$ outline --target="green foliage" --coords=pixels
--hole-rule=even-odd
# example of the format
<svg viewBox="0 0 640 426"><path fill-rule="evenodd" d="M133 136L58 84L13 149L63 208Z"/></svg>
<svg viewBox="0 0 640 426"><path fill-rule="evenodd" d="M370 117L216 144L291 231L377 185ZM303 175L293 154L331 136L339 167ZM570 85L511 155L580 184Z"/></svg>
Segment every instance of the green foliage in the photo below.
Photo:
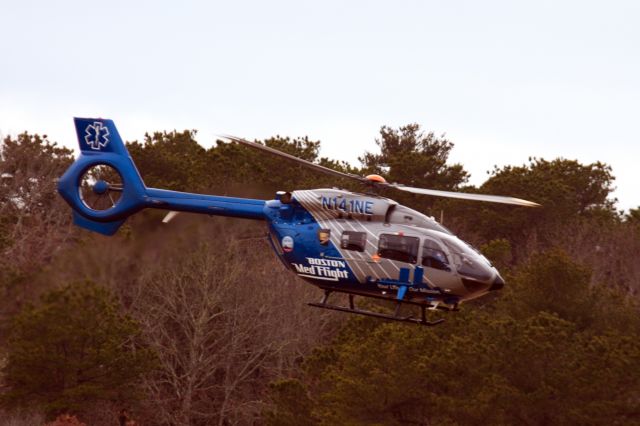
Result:
<svg viewBox="0 0 640 426"><path fill-rule="evenodd" d="M138 325L130 318L119 313L118 303L106 290L90 282L73 284L45 294L38 306L27 307L15 317L12 324L8 348L8 360L4 372L4 381L10 390L2 396L2 403L11 406L38 406L50 413L80 410L99 400L125 401L135 397L135 385L140 376L151 367L153 358L149 351L135 344L140 332Z"/></svg>
<svg viewBox="0 0 640 426"><path fill-rule="evenodd" d="M73 151L67 148L58 146L48 140L46 135L42 136L25 132L19 135L14 139L8 136L3 140L0 152L0 158L2 166L0 172L12 175L13 179L18 179L22 176L33 178L45 178L50 176L52 169L56 172L62 171L70 164L73 159Z"/></svg>
<svg viewBox="0 0 640 426"><path fill-rule="evenodd" d="M31 135L26 132L18 135L15 139L7 136L0 145L0 218L0 244L7 241L11 234L11 227L27 212L32 215L50 209L57 200L55 189L55 179L59 177L73 160L73 152L48 141L45 136Z"/></svg>
<svg viewBox="0 0 640 426"><path fill-rule="evenodd" d="M513 277L512 292L493 305L460 312L437 328L416 328L405 325L358 318L351 320L332 344L316 351L306 362L305 389L296 389L302 402L309 396L313 402L313 410L296 411L296 398L279 398L276 413L296 413L303 419L320 424L369 424L373 425L428 424L625 424L638 416L636 401L640 395L640 376L631 373L640 369L640 324L637 318L637 307L621 304L619 298L609 298L589 286L589 272L559 251L552 251L535 257ZM622 328L620 318L610 321L604 316L611 309L617 311L627 325Z"/></svg>
<svg viewBox="0 0 640 426"><path fill-rule="evenodd" d="M392 182L398 182L406 185L438 189L454 189L467 180L468 175L460 164L446 165L453 143L443 137L436 137L433 132L426 134L420 130L420 126L414 123L395 129L383 125L380 130L380 139L375 140L381 152L377 154L366 152L360 159L364 167L368 172L384 175Z"/></svg>
<svg viewBox="0 0 640 426"><path fill-rule="evenodd" d="M16 233L17 225L33 216L38 218L45 216L47 211L56 208L59 201L55 191L55 181L64 171L73 160L73 152L66 148L60 147L37 134L32 135L25 132L14 138L7 136L0 145L0 249L7 248L14 244L21 236Z"/></svg>
<svg viewBox="0 0 640 426"><path fill-rule="evenodd" d="M214 192L226 195L236 195L270 197L278 190L291 190L327 186L334 186L339 183L335 178L330 178L284 159L267 155L242 145L217 141L215 145L208 149L203 148L195 141L196 131L186 131L180 132L157 132L152 135L146 135L144 143L134 142L126 144L147 186L194 192ZM276 136L259 143L306 160L347 172L358 173L346 163L318 157L320 142L310 140L306 137L294 139ZM347 188L350 183L343 182Z"/></svg>
<svg viewBox="0 0 640 426"><path fill-rule="evenodd" d="M274 409L268 410L263 414L267 425L278 426L307 426L316 424L318 419L314 418L312 413L313 405L313 401L308 397L306 388L300 381L293 379L288 379L275 382L270 385L270 392Z"/></svg>
<svg viewBox="0 0 640 426"><path fill-rule="evenodd" d="M380 150L380 154L367 152L359 159L363 166L362 174L374 173L382 175L390 182L395 182L410 186L448 190L456 189L468 179L468 174L460 164L448 165L447 161L454 144L443 136L438 138L431 132L426 134L422 132L419 125L414 123L395 129L383 125L380 130L380 138L375 141ZM436 202L433 198L399 191L385 191L387 196L403 204L426 213Z"/></svg>
<svg viewBox="0 0 640 426"><path fill-rule="evenodd" d="M176 190L183 190L188 189L194 191L206 189L207 182L207 171L206 150L195 141L196 131L186 131L180 132L175 131L169 132L155 132L151 135L145 134L144 143L134 142L127 144L127 148L148 186Z"/></svg>
<svg viewBox="0 0 640 426"><path fill-rule="evenodd" d="M640 226L640 207L634 209L634 208L630 209L628 213L625 216L625 221L630 224L637 226Z"/></svg>
<svg viewBox="0 0 640 426"><path fill-rule="evenodd" d="M488 242L480 247L480 251L488 258L497 269L501 270L511 264L513 259L511 243L505 239L497 239Z"/></svg>
<svg viewBox="0 0 640 426"><path fill-rule="evenodd" d="M223 150L237 149L244 152L246 157L244 166L239 160L226 165L227 173L232 173L238 169L243 173L236 176L235 181L254 186L259 182L260 186L268 191L268 196L273 196L273 192L277 190L291 191L299 189L333 186L344 183L298 164L279 157L268 155L244 146L232 145L219 143L214 152L223 152ZM276 136L259 143L313 163L318 163L345 171L348 166L342 163L319 158L320 141L310 141L308 137L294 138Z"/></svg>
<svg viewBox="0 0 640 426"><path fill-rule="evenodd" d="M259 186L263 193L270 195L276 190L289 190L340 185L349 188L354 184L347 181L342 182L281 158L268 156L244 146L219 141L209 149L204 149L195 141L196 131L180 131L146 134L144 143L134 142L126 144L147 185L179 190L198 191L221 189L226 193L238 185ZM367 172L383 173L390 180L412 185L434 188L452 189L466 181L468 175L459 164L450 166L446 164L453 143L432 133L424 134L418 124L410 124L397 130L384 126L380 129L381 139L376 142L381 150L380 154L366 153L361 159ZM343 162L318 157L320 142L304 138L292 138L276 136L259 143L306 160L342 171L357 174L365 173ZM401 194L409 198L425 202L425 198L418 198L408 194Z"/></svg>
<svg viewBox="0 0 640 426"><path fill-rule="evenodd" d="M603 303L598 296L597 289L590 286L591 272L581 265L573 263L563 251L551 250L542 253L536 254L531 261L520 269L506 291L507 307L511 315L517 319L525 318L542 311L550 312L583 328L591 326L594 322L599 320L598 306Z"/></svg>
<svg viewBox="0 0 640 426"><path fill-rule="evenodd" d="M0 318L0 322L16 310L20 303L30 292L30 277L47 263L65 244L73 233L71 225L71 215L64 201L57 195L56 188L57 180L73 160L73 151L48 141L46 136L33 135L25 132L14 137L6 137L0 144ZM0 327L0 342L5 339L6 334Z"/></svg>
<svg viewBox="0 0 640 426"><path fill-rule="evenodd" d="M559 159L548 161L543 159L533 158L527 166L506 166L501 169L495 168L490 178L481 188L487 191L504 191L512 195L530 199L544 205L553 205L554 209L563 215L583 215L597 207L612 207L612 201L608 199L611 192L614 178L611 172L611 167L599 162L586 165L581 164L575 160Z"/></svg>

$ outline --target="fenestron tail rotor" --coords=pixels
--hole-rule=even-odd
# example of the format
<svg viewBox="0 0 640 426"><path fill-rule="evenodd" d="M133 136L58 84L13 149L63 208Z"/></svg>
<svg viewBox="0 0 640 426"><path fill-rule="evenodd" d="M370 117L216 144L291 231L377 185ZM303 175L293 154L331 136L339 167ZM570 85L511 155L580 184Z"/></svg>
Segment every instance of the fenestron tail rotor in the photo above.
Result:
<svg viewBox="0 0 640 426"><path fill-rule="evenodd" d="M395 183L388 183L381 177L377 175L370 175L365 177L342 172L325 167L263 145L243 139L238 137L226 135L220 135L225 139L265 152L272 154L315 170L336 177L351 179L371 186L385 188L391 188L402 191L425 195L468 200L507 204L529 207L539 207L540 204L514 197L482 194L446 191L411 187Z"/></svg>
<svg viewBox="0 0 640 426"><path fill-rule="evenodd" d="M121 198L124 187L123 179L116 169L111 166L104 164L98 164L90 167L84 171L80 178L78 189L80 198L84 206L94 211L106 211L112 209L117 205Z"/></svg>

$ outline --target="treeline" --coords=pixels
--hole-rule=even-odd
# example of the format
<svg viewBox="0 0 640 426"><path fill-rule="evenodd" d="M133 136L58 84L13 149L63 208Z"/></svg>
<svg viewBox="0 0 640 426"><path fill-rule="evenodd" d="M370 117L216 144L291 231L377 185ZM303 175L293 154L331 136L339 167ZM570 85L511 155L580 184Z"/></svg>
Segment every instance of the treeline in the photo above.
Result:
<svg viewBox="0 0 640 426"><path fill-rule="evenodd" d="M354 424L640 424L640 327L638 297L640 289L640 209L620 213L611 197L614 180L612 169L603 163L583 164L573 160L532 158L526 165L495 168L481 187L469 187L463 165L447 162L454 143L411 124L397 129L382 127L375 152L363 152L360 168L319 156L319 141L274 137L262 143L327 167L358 174L379 173L391 181L422 187L516 196L543 204L537 209L457 201L393 192L382 194L440 219L457 234L480 248L507 277L507 286L499 295L468 303L460 312L447 314L445 324L432 329L314 310L304 304L321 294L286 271L269 249L262 223L182 214L168 225L161 224L162 212L148 211L131 218L115 237L107 238L72 227L69 209L55 193L56 180L73 160L72 153L37 135L24 134L4 139L0 153L0 354L2 415L16 424L41 424L67 413L90 425L114 424L122 413L141 424L187 425L270 424L279 425ZM338 186L359 190L350 182L342 182L237 145L218 142L208 150L197 144L195 131L153 133L127 145L148 187L272 199L275 191Z"/></svg>

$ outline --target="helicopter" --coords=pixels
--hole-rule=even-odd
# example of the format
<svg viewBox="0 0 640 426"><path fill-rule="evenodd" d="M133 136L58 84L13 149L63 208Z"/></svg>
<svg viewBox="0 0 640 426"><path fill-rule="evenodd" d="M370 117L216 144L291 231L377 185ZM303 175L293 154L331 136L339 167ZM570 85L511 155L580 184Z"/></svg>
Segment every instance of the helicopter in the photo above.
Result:
<svg viewBox="0 0 640 426"><path fill-rule="evenodd" d="M433 218L379 195L371 190L385 188L425 195L535 207L540 204L513 197L455 192L411 187L389 182L379 175L360 176L331 169L238 137L224 136L226 140L253 148L335 177L358 181L370 190L362 193L332 188L286 191L278 191L272 201L190 193L146 187L112 120L97 118L74 118L81 154L58 181L58 193L72 207L74 225L105 235L114 235L129 216L147 208L169 210L163 222L169 222L178 211L266 221L269 243L286 268L324 292L322 300L307 304L315 307L429 326L440 324L444 319L429 320L427 311L457 311L461 303L503 288L505 282L496 268L479 251L459 238ZM356 307L355 297L388 300L396 304L393 314ZM329 303L332 293L347 294L348 305ZM413 314L402 313L402 306L413 306Z"/></svg>

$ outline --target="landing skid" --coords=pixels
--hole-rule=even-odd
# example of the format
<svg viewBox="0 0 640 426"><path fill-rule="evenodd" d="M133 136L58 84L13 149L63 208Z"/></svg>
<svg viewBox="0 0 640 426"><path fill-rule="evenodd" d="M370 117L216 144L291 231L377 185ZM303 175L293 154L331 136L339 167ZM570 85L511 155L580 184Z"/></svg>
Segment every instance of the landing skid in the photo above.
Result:
<svg viewBox="0 0 640 426"><path fill-rule="evenodd" d="M427 326L434 326L444 322L444 319L439 319L435 321L428 321L426 317L426 310L430 306L413 302L396 300L396 309L393 315L370 311L357 308L354 301L355 296L359 295L363 297L370 297L366 295L336 290L329 290L325 289L325 293L323 299L318 303L308 303L309 306L333 310L350 313L397 321L414 323ZM328 304L328 298L333 291L340 293L344 293L348 294L349 303L349 307L343 306ZM405 316L400 316L400 308L403 304L416 305L420 307L421 311L421 317L416 319L413 315ZM389 300L389 299L381 297L375 297L380 299Z"/></svg>

